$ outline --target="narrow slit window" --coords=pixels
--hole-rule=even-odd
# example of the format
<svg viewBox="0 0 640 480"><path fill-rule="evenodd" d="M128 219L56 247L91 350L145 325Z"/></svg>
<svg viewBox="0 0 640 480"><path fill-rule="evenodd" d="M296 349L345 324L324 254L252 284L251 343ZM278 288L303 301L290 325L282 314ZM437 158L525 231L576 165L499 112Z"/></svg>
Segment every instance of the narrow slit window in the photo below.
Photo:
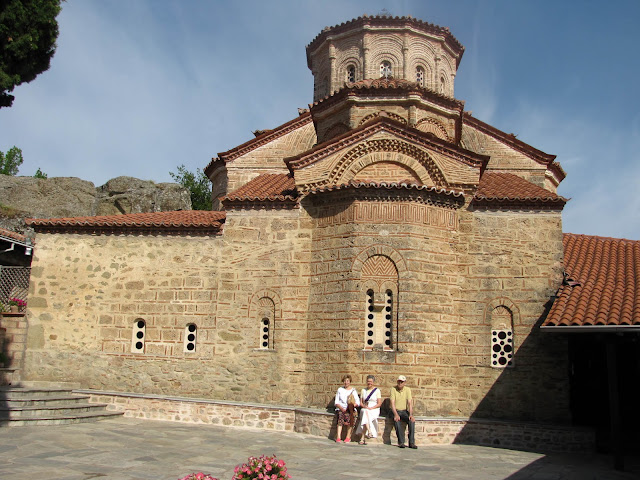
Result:
<svg viewBox="0 0 640 480"><path fill-rule="evenodd" d="M265 317L261 319L260 338L260 348L265 349L270 349L270 322L269 318Z"/></svg>
<svg viewBox="0 0 640 480"><path fill-rule="evenodd" d="M142 319L136 319L133 324L132 334L132 338L131 353L145 353L146 322Z"/></svg>
<svg viewBox="0 0 640 480"><path fill-rule="evenodd" d="M374 294L373 290L368 290L366 297L366 317L365 340L365 348L372 349L374 345L375 339L375 319L374 298Z"/></svg>
<svg viewBox="0 0 640 480"><path fill-rule="evenodd" d="M393 293L388 289L385 294L385 306L384 329L383 327L384 335L384 349L391 349L393 342L392 335L393 313Z"/></svg>
<svg viewBox="0 0 640 480"><path fill-rule="evenodd" d="M354 65L350 65L347 67L346 74L346 81L350 83L352 83L356 81L356 70Z"/></svg>
<svg viewBox="0 0 640 480"><path fill-rule="evenodd" d="M381 62L380 67L380 78L391 78L392 74L392 70L391 63L386 60Z"/></svg>
<svg viewBox="0 0 640 480"><path fill-rule="evenodd" d="M422 87L426 86L425 85L424 83L425 79L425 72L424 68L420 66L416 68L416 82Z"/></svg>
<svg viewBox="0 0 640 480"><path fill-rule="evenodd" d="M194 324L189 324L185 327L184 342L184 353L194 353L196 350L197 330L197 326Z"/></svg>

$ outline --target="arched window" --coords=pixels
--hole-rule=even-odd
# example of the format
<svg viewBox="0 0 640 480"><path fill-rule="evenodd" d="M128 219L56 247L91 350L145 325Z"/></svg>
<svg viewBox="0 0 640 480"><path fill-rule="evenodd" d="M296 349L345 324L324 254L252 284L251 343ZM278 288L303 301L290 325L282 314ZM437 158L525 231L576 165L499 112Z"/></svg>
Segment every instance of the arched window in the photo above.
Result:
<svg viewBox="0 0 640 480"><path fill-rule="evenodd" d="M491 366L496 368L514 367L514 349L513 318L512 313L505 305L500 305L491 310Z"/></svg>
<svg viewBox="0 0 640 480"><path fill-rule="evenodd" d="M189 324L185 327L184 338L184 353L192 353L196 351L196 347L197 327L195 324Z"/></svg>
<svg viewBox="0 0 640 480"><path fill-rule="evenodd" d="M389 61L385 60L381 62L380 67L380 78L388 78L392 77L392 69L391 64Z"/></svg>
<svg viewBox="0 0 640 480"><path fill-rule="evenodd" d="M270 350L274 349L275 319L275 305L272 299L267 297L261 297L258 302L258 319L259 329L258 348L261 349Z"/></svg>
<svg viewBox="0 0 640 480"><path fill-rule="evenodd" d="M416 82L422 87L426 86L425 85L425 71L423 67L419 66L416 69Z"/></svg>
<svg viewBox="0 0 640 480"><path fill-rule="evenodd" d="M394 349L396 331L395 297L398 290L398 273L395 264L387 257L383 255L374 255L366 260L362 269L362 279L365 292L365 317L364 340L364 350L377 350L390 351Z"/></svg>
<svg viewBox="0 0 640 480"><path fill-rule="evenodd" d="M131 353L144 353L145 349L146 325L145 321L139 317L133 322Z"/></svg>
<svg viewBox="0 0 640 480"><path fill-rule="evenodd" d="M356 81L356 70L354 65L349 65L346 70L346 82L352 83Z"/></svg>
<svg viewBox="0 0 640 480"><path fill-rule="evenodd" d="M446 83L444 75L440 77L439 86L439 93L444 94L445 92L445 87Z"/></svg>

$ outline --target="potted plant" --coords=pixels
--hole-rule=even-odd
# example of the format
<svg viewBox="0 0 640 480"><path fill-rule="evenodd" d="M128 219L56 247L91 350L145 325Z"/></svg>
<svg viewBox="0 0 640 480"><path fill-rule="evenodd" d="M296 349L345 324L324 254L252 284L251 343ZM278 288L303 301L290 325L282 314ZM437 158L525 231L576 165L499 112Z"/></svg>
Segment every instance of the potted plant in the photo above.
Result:
<svg viewBox="0 0 640 480"><path fill-rule="evenodd" d="M18 313L16 312L22 311L26 308L26 304L27 305L25 301L21 299L16 297L12 297L11 299L10 297L8 302L11 312Z"/></svg>

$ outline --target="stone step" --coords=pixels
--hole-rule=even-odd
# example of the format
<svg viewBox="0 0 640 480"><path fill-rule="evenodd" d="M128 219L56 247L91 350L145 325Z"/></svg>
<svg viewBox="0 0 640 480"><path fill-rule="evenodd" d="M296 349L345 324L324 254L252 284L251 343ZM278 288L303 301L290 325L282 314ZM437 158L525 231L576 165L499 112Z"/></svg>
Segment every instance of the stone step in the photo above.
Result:
<svg viewBox="0 0 640 480"><path fill-rule="evenodd" d="M94 403L89 403L89 396L81 394L73 394L70 387L46 388L28 388L12 386L0 387L0 426L51 425L65 424L96 421L121 416L123 412L106 412L106 404Z"/></svg>
<svg viewBox="0 0 640 480"><path fill-rule="evenodd" d="M42 405L23 407L18 407L0 408L0 419L12 419L32 417L72 416L78 414L82 414L90 412L105 412L106 404L98 404L80 403L82 404L58 405L49 406Z"/></svg>
<svg viewBox="0 0 640 480"><path fill-rule="evenodd" d="M82 403L88 403L89 395L73 395L65 395L29 398L25 397L12 399L0 399L0 402L4 404L5 407L12 408L20 408L41 405L46 406L75 404Z"/></svg>
<svg viewBox="0 0 640 480"><path fill-rule="evenodd" d="M54 389L61 388L76 389L81 387L81 384L77 382L62 382L46 381L24 380L20 380L19 386L26 388L37 389Z"/></svg>
<svg viewBox="0 0 640 480"><path fill-rule="evenodd" d="M118 417L122 415L122 412L110 412L104 411L102 412L88 412L80 414L42 417L34 417L11 419L0 419L0 427L26 426L43 425L59 425L92 422Z"/></svg>
<svg viewBox="0 0 640 480"><path fill-rule="evenodd" d="M54 396L67 395L71 395L73 389L69 388L26 388L18 386L4 386L0 388L0 399L7 400L11 400L25 398L35 399L38 398L44 398Z"/></svg>

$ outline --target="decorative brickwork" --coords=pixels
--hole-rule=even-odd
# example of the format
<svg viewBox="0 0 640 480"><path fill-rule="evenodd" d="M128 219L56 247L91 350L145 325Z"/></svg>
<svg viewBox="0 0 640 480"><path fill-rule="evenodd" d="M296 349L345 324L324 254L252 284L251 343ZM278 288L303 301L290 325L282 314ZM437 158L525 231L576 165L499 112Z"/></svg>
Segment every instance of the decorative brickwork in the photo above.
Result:
<svg viewBox="0 0 640 480"><path fill-rule="evenodd" d="M94 393L135 417L198 422L330 435L332 402L343 375L349 373L358 389L372 373L386 399L399 374L406 375L414 396L418 443L473 442L486 445L532 449L579 449L590 443L589 435L547 423L570 421L565 337L542 335L537 327L548 303L563 280L561 214L565 199L542 187L564 178L553 157L463 113L464 102L450 98L462 48L448 30L409 18L365 17L324 31L306 50L315 81L315 103L298 117L274 129L256 131L255 138L214 158L205 171L214 184L214 203L222 196L225 212L169 212L151 215L32 221L38 235L30 285L25 379L75 382L89 389L131 394ZM381 420L382 440L392 442L391 423ZM415 82L420 69L424 87Z"/></svg>

